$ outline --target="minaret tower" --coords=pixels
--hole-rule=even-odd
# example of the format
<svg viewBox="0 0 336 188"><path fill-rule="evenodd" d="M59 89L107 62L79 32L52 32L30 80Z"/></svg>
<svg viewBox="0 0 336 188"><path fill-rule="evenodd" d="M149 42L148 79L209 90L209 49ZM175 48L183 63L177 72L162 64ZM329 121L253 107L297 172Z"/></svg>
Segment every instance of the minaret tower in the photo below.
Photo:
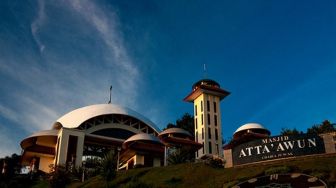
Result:
<svg viewBox="0 0 336 188"><path fill-rule="evenodd" d="M202 148L196 152L196 159L200 158L205 155L209 155L223 157L222 141L221 130L221 123L220 102L223 98L229 95L230 93L220 88L220 85L216 81L208 79L202 79L194 84L192 87L192 92L188 96L184 98L184 101L194 103L194 109L195 131L195 141L199 143L203 144L203 148Z"/></svg>

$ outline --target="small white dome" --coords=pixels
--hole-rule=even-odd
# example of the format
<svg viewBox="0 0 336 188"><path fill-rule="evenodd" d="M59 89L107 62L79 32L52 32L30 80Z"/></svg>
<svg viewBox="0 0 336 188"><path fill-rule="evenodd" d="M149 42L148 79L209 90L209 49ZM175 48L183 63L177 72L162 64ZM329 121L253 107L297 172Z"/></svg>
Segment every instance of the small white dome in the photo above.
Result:
<svg viewBox="0 0 336 188"><path fill-rule="evenodd" d="M150 141L154 142L161 143L161 142L158 138L153 135L144 133L141 133L134 135L129 138L128 139L124 141L124 145L125 144L129 142L137 141L141 140L146 141Z"/></svg>
<svg viewBox="0 0 336 188"><path fill-rule="evenodd" d="M191 136L189 137L193 136L187 131L181 128L169 128L165 130L160 133L159 136L161 136L165 134L177 134L175 133L179 134L182 134L187 136Z"/></svg>
<svg viewBox="0 0 336 188"><path fill-rule="evenodd" d="M257 123L248 123L246 124L245 124L238 128L234 133L234 134L241 131L252 129L263 129L269 131L266 129L261 125Z"/></svg>

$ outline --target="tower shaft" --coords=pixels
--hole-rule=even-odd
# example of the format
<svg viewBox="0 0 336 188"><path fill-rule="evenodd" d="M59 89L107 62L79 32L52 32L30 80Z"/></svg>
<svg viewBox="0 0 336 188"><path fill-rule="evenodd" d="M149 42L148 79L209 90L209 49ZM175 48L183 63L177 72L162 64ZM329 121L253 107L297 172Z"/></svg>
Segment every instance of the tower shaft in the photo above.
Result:
<svg viewBox="0 0 336 188"><path fill-rule="evenodd" d="M223 157L222 143L221 124L221 120L220 101L230 93L220 88L219 84L212 80L204 79L206 80L201 80L193 85L193 90L184 100L188 102L193 102L194 106L195 134L195 141L199 143L203 144L203 148L202 148L196 152L196 158L200 158L205 155L211 155L216 156Z"/></svg>

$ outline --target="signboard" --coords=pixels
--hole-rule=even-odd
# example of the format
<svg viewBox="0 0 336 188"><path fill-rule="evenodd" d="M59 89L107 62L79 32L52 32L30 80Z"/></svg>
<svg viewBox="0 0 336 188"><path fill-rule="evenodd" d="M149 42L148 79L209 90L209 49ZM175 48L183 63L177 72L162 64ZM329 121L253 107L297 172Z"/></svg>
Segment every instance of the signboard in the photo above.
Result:
<svg viewBox="0 0 336 188"><path fill-rule="evenodd" d="M324 143L322 138L317 135L302 134L295 136L276 136L263 139L254 140L243 144L239 145L232 149L233 164L237 165L255 162L262 161L291 157L315 154L325 153Z"/></svg>

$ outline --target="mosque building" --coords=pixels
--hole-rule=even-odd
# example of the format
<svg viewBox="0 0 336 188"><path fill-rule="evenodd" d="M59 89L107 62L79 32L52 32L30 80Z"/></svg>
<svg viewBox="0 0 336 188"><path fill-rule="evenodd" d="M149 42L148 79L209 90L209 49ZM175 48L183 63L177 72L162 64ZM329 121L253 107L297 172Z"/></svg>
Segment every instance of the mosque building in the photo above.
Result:
<svg viewBox="0 0 336 188"><path fill-rule="evenodd" d="M139 167L154 167L167 165L167 158L172 150L186 148L195 153L197 159L218 158L225 161L225 168L249 164L308 155L318 155L336 153L336 133L317 135L283 136L272 136L269 130L256 123L249 123L240 127L235 131L232 141L224 146L222 144L222 131L227 125L222 126L221 121L220 101L231 93L221 88L215 80L203 79L193 84L191 93L183 99L187 102L193 102L194 108L195 139L189 132L180 128L170 128L162 131L150 120L138 113L128 108L112 104L97 104L76 109L60 117L54 124L51 129L34 133L21 141L22 155L22 166L30 166L30 170L39 170L49 173L51 165L63 165L68 168L82 166L87 158L94 156L103 157L108 151L113 150L118 152L117 170Z"/></svg>
<svg viewBox="0 0 336 188"><path fill-rule="evenodd" d="M66 114L56 121L51 130L42 131L35 133L21 141L21 146L23 150L22 157L22 165L29 166L33 169L40 170L46 172L50 172L50 165L81 166L84 158L94 156L102 157L111 149L118 151L119 163L118 169L129 169L138 166L142 166L146 167L153 166L162 166L166 164L167 150L173 147L187 147L196 151L203 146L194 141L190 133L180 128L172 128L162 131L152 122L138 113L128 108L110 104L98 104L77 109Z"/></svg>

